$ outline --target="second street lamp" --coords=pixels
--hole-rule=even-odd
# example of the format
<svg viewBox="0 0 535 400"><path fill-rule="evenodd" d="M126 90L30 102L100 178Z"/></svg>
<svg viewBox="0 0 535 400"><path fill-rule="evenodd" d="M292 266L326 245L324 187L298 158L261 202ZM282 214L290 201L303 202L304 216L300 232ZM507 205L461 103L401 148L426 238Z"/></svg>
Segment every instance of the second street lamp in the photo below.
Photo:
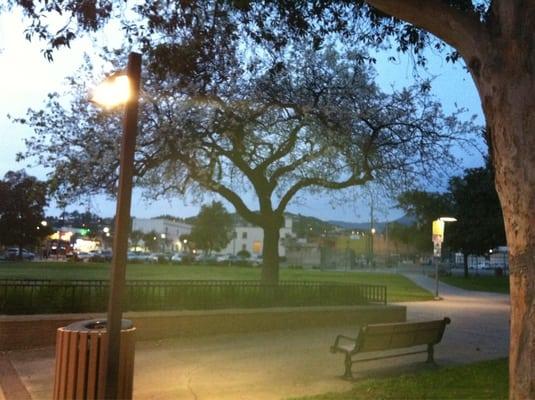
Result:
<svg viewBox="0 0 535 400"><path fill-rule="evenodd" d="M434 245L433 256L432 260L435 266L435 300L440 300L439 293L439 280L438 261L441 256L441 251L442 245L444 238L445 222L456 222L457 219L450 217L441 217L433 221L432 226L432 240Z"/></svg>

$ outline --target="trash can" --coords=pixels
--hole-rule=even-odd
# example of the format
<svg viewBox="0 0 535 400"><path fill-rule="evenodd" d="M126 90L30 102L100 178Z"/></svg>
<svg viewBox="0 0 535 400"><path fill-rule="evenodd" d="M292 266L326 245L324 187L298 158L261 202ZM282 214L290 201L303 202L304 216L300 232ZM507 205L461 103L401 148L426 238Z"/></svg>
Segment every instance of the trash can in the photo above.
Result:
<svg viewBox="0 0 535 400"><path fill-rule="evenodd" d="M87 320L74 323L57 330L56 345L56 355L55 376L53 396L53 400L82 399L103 399L105 394L107 338L106 320ZM120 350L118 399L132 399L133 385L135 334L135 328L130 320L123 319L121 329L121 341Z"/></svg>

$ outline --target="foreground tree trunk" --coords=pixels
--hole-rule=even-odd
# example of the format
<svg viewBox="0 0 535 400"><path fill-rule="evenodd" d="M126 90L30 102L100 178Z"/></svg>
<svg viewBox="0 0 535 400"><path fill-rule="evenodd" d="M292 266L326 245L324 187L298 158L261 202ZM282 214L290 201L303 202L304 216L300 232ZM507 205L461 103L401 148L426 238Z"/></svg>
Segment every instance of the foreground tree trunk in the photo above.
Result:
<svg viewBox="0 0 535 400"><path fill-rule="evenodd" d="M444 1L398 0L365 0L381 11L409 22L434 34L456 49L465 61L475 81L482 103L487 122L488 136L495 173L495 183L502 207L510 259L511 314L509 365L509 399L535 399L535 0L492 0L484 22L478 14Z"/></svg>
<svg viewBox="0 0 535 400"><path fill-rule="evenodd" d="M264 233L263 248L263 261L261 277L262 284L277 284L279 280L279 253L278 249L280 236L280 224L271 222L264 225L263 228Z"/></svg>
<svg viewBox="0 0 535 400"><path fill-rule="evenodd" d="M529 71L525 69L529 63L524 64L525 58L516 53L523 51L517 48L501 66L502 71L492 74L488 77L482 76L478 84L483 100L484 108L491 134L493 160L496 172L495 180L503 211L510 261L511 314L510 361L509 369L510 377L510 399L535 399L535 227L535 79L532 63Z"/></svg>

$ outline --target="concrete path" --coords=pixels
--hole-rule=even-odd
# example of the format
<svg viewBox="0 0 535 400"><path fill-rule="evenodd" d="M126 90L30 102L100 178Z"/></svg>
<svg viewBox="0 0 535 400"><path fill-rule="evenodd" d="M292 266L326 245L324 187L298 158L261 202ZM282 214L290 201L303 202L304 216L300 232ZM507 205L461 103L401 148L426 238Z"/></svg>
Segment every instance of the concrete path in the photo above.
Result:
<svg viewBox="0 0 535 400"><path fill-rule="evenodd" d="M137 344L136 356L134 394L136 399L234 399L281 399L298 396L349 390L352 384L339 378L343 371L342 355L331 355L327 350L337 334L355 335L357 326L322 328L235 335L171 339L154 342L141 342ZM408 302L408 320L450 317L453 321L447 328L443 341L436 349L436 360L440 366L466 363L506 356L508 351L508 329L509 305L507 296L467 291L441 285L442 301ZM34 399L48 399L52 390L53 378L54 348L12 352L7 355ZM425 354L356 365L353 370L356 378L396 375L430 367L424 363ZM425 288L433 284L433 280L419 275L407 276ZM11 400L10 396L6 392L6 399Z"/></svg>

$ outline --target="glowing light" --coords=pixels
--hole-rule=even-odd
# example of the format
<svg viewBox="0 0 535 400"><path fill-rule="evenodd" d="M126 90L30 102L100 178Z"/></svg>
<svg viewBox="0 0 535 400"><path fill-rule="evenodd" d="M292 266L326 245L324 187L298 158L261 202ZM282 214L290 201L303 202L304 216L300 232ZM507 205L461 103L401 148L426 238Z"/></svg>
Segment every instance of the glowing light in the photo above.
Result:
<svg viewBox="0 0 535 400"><path fill-rule="evenodd" d="M43 220L39 223L44 227L46 227L48 224L49 223L45 220Z"/></svg>
<svg viewBox="0 0 535 400"><path fill-rule="evenodd" d="M456 222L457 220L456 218L452 217L440 217L439 220L443 222Z"/></svg>
<svg viewBox="0 0 535 400"><path fill-rule="evenodd" d="M108 234L110 232L110 228L108 227L104 227L103 230L104 233Z"/></svg>
<svg viewBox="0 0 535 400"><path fill-rule="evenodd" d="M94 88L91 100L96 103L107 108L111 108L125 103L129 100L131 95L130 82L127 75L116 75L110 77L96 87Z"/></svg>

